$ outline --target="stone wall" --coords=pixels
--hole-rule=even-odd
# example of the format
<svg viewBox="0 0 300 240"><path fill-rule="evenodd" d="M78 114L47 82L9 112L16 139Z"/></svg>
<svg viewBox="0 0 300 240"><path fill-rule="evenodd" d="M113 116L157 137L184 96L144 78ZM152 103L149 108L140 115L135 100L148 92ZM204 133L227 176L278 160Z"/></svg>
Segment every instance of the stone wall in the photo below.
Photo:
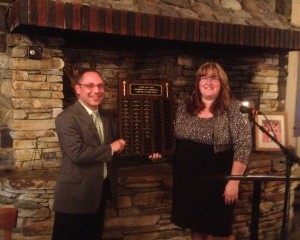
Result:
<svg viewBox="0 0 300 240"><path fill-rule="evenodd" d="M158 239L181 240L190 240L189 228L183 231L170 222L172 183L172 169L170 163L161 163L119 168L118 180L119 184L118 193L118 215L109 201L106 211L104 239L115 240L136 240L141 239L154 240ZM35 171L13 172L2 176L0 187L0 207L13 206L18 208L18 216L17 227L14 231L13 240L50 240L52 231L53 219L52 205L56 173L49 170L44 171L36 170ZM284 182L280 181L262 182L258 239L276 240L281 227L283 211L284 194ZM245 181L240 184L241 195L235 211L234 234L237 240L250 240L251 209L253 186L252 181ZM271 175L284 176L284 164L279 162L284 159L280 153L253 153L247 174L260 175ZM298 183L294 182L291 185L291 195L290 202L294 201L294 191ZM293 216L293 211L291 207L290 214L290 220Z"/></svg>
<svg viewBox="0 0 300 240"><path fill-rule="evenodd" d="M175 107L180 100L189 94L194 82L194 75L199 65L204 62L212 59L221 63L228 73L232 90L245 92L262 91L260 109L266 111L284 110L284 101L285 97L287 53L262 51L258 53L247 49L241 51L236 49L211 47L164 42L156 42L126 38L80 38L75 41L76 36L69 36L64 39L32 35L8 34L7 39L7 51L5 55L6 63L2 69L2 80L1 89L7 117L1 119L10 129L10 135L13 139L13 160L18 168L28 168L34 158L33 154L38 140L39 154L45 162L36 161L36 164L43 163L49 167L57 167L60 156L60 149L55 131L54 120L56 116L63 109L63 97L66 107L70 88L68 80L63 74L64 65L68 66L89 67L95 68L101 72L107 85L104 103L104 108L114 112L117 117L118 113L117 105L118 81L130 79L164 79L172 81ZM30 59L28 49L33 46L40 48L42 53L41 59ZM114 48L118 44L119 48Z"/></svg>
<svg viewBox="0 0 300 240"><path fill-rule="evenodd" d="M13 138L14 160L19 170L16 178L3 180L0 195L0 205L12 204L19 208L18 227L15 234L15 239L21 239L25 236L32 239L50 239L53 217L51 209L55 182L56 168L59 163L60 151L55 131L54 122L55 117L63 108L63 95L68 96L68 80L63 73L63 66L93 67L101 72L107 84L104 107L118 116L117 101L118 79L165 79L172 80L175 108L180 100L189 94L194 82L194 75L199 65L205 61L213 59L221 63L228 73L232 89L242 91L262 91L260 107L262 111L274 111L283 106L279 100L279 83L284 81L287 72L284 67L286 54L263 51L259 53L248 50L223 49L181 45L163 42L134 41L130 39L91 39L77 40L73 37L57 38L13 34L8 36L8 53L10 59L7 72L9 72L7 81L11 81L11 119L8 123ZM106 239L139 239L143 237L150 239L188 239L189 231L183 232L170 223L171 170L167 166L154 171L152 165L135 170L129 169L130 172L141 173L141 175L129 174L126 168L120 170L119 206L121 215L117 216L110 205L107 210ZM266 183L263 189L262 217L260 237L274 239L279 230L283 204L283 183ZM252 192L251 183L246 183L241 186L243 192L239 207L237 208L235 230L238 239L249 239L250 201ZM284 174L274 161L274 155L253 155L249 173L254 174ZM42 59L28 59L28 46L42 46ZM37 159L33 162L34 144L37 139L41 143L37 146L42 153L42 158L37 154ZM40 170L45 163L45 171L31 171L31 167ZM119 42L119 48L115 48L115 42Z"/></svg>
<svg viewBox="0 0 300 240"><path fill-rule="evenodd" d="M107 85L104 104L104 108L113 112L118 118L118 79L166 79L172 82L175 109L180 100L188 95L193 85L195 72L200 64L209 60L218 61L224 66L229 76L231 88L236 91L262 91L260 109L264 111L281 111L285 109L284 105L287 70L287 52L246 49L240 49L203 45L185 44L181 43L118 37L88 37L88 35L72 35L58 36L30 34L6 34L4 22L0 21L0 105L0 127L8 127L13 140L11 148L0 148L2 154L13 161L18 171L11 172L1 180L0 191L0 206L13 205L19 208L18 226L14 233L14 239L50 239L53 221L52 202L57 169L61 155L54 124L54 120L58 113L72 101L68 79L63 71L65 66L93 67L101 72ZM119 176L119 217L109 204L107 211L105 238L126 240L145 239L167 239L180 240L189 239L189 232L180 230L170 223L171 166L165 164L136 167L136 169L121 168ZM276 182L264 183L261 208L260 239L275 239L280 227L283 205L283 184ZM235 232L239 240L249 239L250 204L252 191L251 184L243 182L241 199L236 211ZM284 174L282 166L276 161L283 158L279 155L254 153L249 170L250 174ZM41 58L31 59L28 47L34 47L41 50ZM5 20L3 16L10 1L5 1L0 7L0 20ZM186 4L191 1L163 1L169 4ZM291 188L292 192L291 203L293 199L294 182ZM118 6L122 1L113 1ZM156 4L160 1L150 1ZM183 9L179 10L183 14Z"/></svg>
<svg viewBox="0 0 300 240"><path fill-rule="evenodd" d="M212 1L202 0L65 0L64 2L89 5L115 9L124 10L176 17L198 19L215 22L232 23L245 25L278 27L279 28L285 28L289 26L290 10L290 1L284 0L216 0ZM285 13L285 17L281 16Z"/></svg>
<svg viewBox="0 0 300 240"><path fill-rule="evenodd" d="M224 48L221 55L219 50L214 48L197 47L201 54L197 56L186 51L174 51L175 47L168 52L162 50L169 47L170 43L161 44L160 48L154 49L154 55L146 53L148 49L142 49L143 55L138 50L117 52L103 48L92 53L94 61L83 59L90 51L79 46L76 50L75 59L79 54L79 50L83 50L83 57L73 60L69 53L62 54L63 39L30 35L7 34L6 17L11 1L0 1L0 50L0 87L1 91L0 98L1 105L0 114L0 133L12 130L10 135L13 139L11 147L1 147L0 159L12 159L16 167L28 167L33 157L32 153L37 140L44 159L55 160L60 156L54 129L54 118L62 109L63 68L64 64L79 64L94 67L101 71L108 81L108 90L106 96L106 108L116 112L117 94L117 80L121 78L165 78L173 81L174 95L177 101L189 92L193 79L193 74L200 63L212 57L224 64L231 78L231 85L234 90L263 90L261 109L267 111L284 110L284 106L286 79L287 53L263 52L261 56L256 56L255 51L245 49L243 53L233 50L238 53L236 57L231 56L232 50ZM204 20L221 21L235 23L233 16L248 11L248 15L244 13L243 24L259 25L255 13L260 14L270 9L270 5L263 1L246 3L246 1L215 1L211 3L204 1L166 1L67 1L102 6L112 8L130 10L130 6L139 11L153 9L155 14L172 14L167 9L173 9L177 17L193 17L199 8L212 11L219 10L219 14L212 14L213 20L203 13L200 18ZM283 19L273 16L272 20L259 21L267 26L276 24L277 27L287 24ZM42 51L41 59L30 59L28 47L39 47ZM47 161L48 166L58 166L56 161ZM145 66L138 67L132 64L142 64ZM67 44L65 48L74 51ZM229 17L222 20L218 16ZM116 58L119 64L113 64ZM194 14L190 14L192 7ZM116 56L109 56L110 52ZM126 39L127 44L131 41ZM132 50L136 47L132 45Z"/></svg>
<svg viewBox="0 0 300 240"><path fill-rule="evenodd" d="M27 168L33 158L33 151L36 140L40 150L39 154L42 155L44 160L54 160L60 150L55 132L54 120L57 114L61 111L63 94L62 93L62 79L64 63L62 59L62 52L59 48L61 43L59 39L35 39L31 37L23 35L12 34L7 36L7 51L9 59L6 71L7 73L7 84L4 90L10 98L11 107L7 109L11 116L7 123L10 130L10 134L13 139L13 159L17 168ZM41 47L42 51L42 55L40 59L30 59L28 47L35 46Z"/></svg>
<svg viewBox="0 0 300 240"><path fill-rule="evenodd" d="M117 85L119 80L136 79L163 79L172 81L175 104L189 94L194 83L194 75L199 66L204 62L214 60L222 64L228 74L232 91L252 92L261 91L261 100L260 109L263 111L275 111L284 109L285 90L287 71L285 66L287 65L287 52L281 51L281 52L262 50L258 52L251 49L243 49L243 51L233 48L199 45L186 45L174 42L165 42L142 40L137 41L130 38L97 38L93 40L86 38L75 41L76 35L67 39L64 51L64 58L66 66L91 67L95 68L101 72L107 84L106 95L104 103L106 109L116 110L117 106ZM119 49L113 47L118 43Z"/></svg>
<svg viewBox="0 0 300 240"><path fill-rule="evenodd" d="M11 110L10 94L8 90L10 85L8 66L9 64L9 59L6 53L6 34L5 15L8 8L8 2L4 3L0 2L0 102L1 106L0 111L0 170L2 165L6 168L11 165L12 153L11 147L12 147L11 139L9 139L9 135L5 134L8 132L7 123L11 116ZM9 145L2 143L6 140L8 140Z"/></svg>

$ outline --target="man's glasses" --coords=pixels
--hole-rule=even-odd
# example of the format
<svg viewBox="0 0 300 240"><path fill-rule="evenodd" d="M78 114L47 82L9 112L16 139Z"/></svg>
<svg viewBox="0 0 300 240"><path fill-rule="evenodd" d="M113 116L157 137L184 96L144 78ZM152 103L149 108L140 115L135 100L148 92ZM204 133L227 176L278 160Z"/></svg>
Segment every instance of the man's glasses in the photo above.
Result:
<svg viewBox="0 0 300 240"><path fill-rule="evenodd" d="M97 89L101 89L100 90L104 89L105 85L104 83L100 83L96 85L91 83L89 84L82 84L78 83L79 86L84 86L90 90L94 90L97 86Z"/></svg>
<svg viewBox="0 0 300 240"><path fill-rule="evenodd" d="M204 76L199 78L201 79L199 80L203 81L207 81L218 82L219 80L219 78L217 77L208 77Z"/></svg>

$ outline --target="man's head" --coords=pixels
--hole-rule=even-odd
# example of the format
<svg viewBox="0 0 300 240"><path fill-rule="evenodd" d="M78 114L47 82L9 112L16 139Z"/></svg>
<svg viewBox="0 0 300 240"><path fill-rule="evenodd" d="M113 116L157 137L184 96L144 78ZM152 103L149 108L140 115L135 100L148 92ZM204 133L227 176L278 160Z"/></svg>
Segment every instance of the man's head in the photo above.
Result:
<svg viewBox="0 0 300 240"><path fill-rule="evenodd" d="M104 97L104 91L105 93L104 86L105 84L103 79L101 75L98 71L94 70L85 70L78 75L77 82L74 87L76 93L78 97L78 98L84 105L92 110L96 110L101 103Z"/></svg>

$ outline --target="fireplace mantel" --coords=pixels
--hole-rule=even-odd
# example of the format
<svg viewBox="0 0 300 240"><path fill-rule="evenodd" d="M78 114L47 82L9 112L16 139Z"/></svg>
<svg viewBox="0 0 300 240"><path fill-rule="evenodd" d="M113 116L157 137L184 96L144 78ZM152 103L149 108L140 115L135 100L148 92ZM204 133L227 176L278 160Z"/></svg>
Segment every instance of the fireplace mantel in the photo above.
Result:
<svg viewBox="0 0 300 240"><path fill-rule="evenodd" d="M284 28L235 24L177 17L152 14L87 5L77 3L73 3L49 0L16 0L13 4L9 16L9 28L11 32L21 32L35 30L68 30L80 32L89 32L97 34L104 34L128 36L143 38L171 40L200 43L245 47L292 50L300 50L300 31L291 27L282 29Z"/></svg>

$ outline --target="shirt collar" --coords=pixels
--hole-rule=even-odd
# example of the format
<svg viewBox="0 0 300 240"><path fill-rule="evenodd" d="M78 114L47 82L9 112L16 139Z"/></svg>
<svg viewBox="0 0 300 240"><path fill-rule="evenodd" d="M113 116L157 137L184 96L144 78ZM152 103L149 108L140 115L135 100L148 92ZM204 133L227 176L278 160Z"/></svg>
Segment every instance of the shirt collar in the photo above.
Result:
<svg viewBox="0 0 300 240"><path fill-rule="evenodd" d="M79 101L84 108L85 108L89 115L90 115L94 112L98 112L98 110L96 110L94 111L89 108L79 100Z"/></svg>

